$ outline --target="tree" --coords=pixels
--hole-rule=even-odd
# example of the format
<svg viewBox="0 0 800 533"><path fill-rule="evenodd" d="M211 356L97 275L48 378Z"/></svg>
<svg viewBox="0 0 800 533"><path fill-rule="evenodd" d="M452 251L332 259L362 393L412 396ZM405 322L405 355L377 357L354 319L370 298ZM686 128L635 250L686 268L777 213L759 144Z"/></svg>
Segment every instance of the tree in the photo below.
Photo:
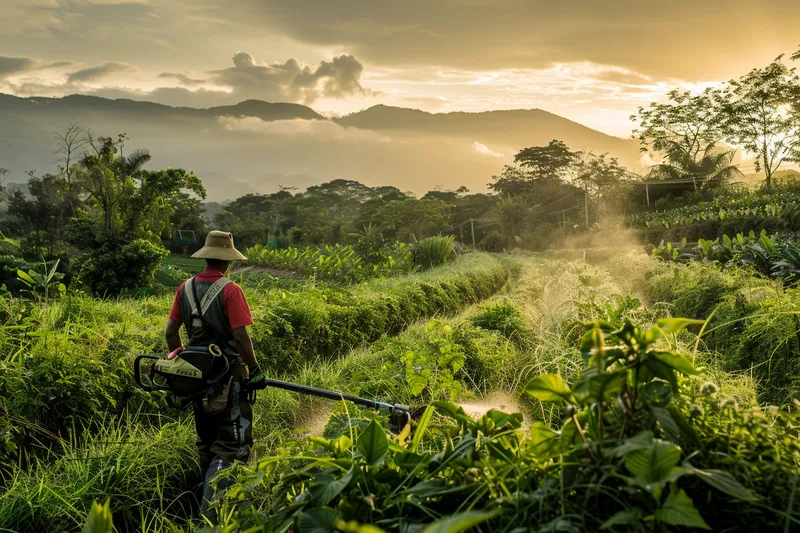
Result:
<svg viewBox="0 0 800 533"><path fill-rule="evenodd" d="M800 155L800 81L794 68L788 69L780 56L763 69L754 69L741 78L728 82L727 86L715 93L724 138L729 144L740 146L756 155L756 171L765 171L767 188L771 186L772 176L784 162L797 161Z"/></svg>
<svg viewBox="0 0 800 533"><path fill-rule="evenodd" d="M73 163L78 160L82 151L89 143L91 136L87 136L84 128L75 123L70 123L62 133L55 133L55 137L57 142L57 149L55 153L59 167L59 171L65 179L65 193L70 209L70 214L74 216L77 202L77 192L73 186Z"/></svg>
<svg viewBox="0 0 800 533"><path fill-rule="evenodd" d="M393 236L399 240L403 240L412 236L418 240L426 236L434 235L448 230L448 218L449 206L443 201L436 199L425 199L408 198L392 201L383 206L375 212L373 222L384 232L384 236Z"/></svg>
<svg viewBox="0 0 800 533"><path fill-rule="evenodd" d="M116 141L108 137L94 137L93 132L88 132L86 144L92 148L93 153L86 153L76 167L76 178L81 188L88 194L91 204L100 211L104 230L111 236L119 228L118 205L126 194L131 194L134 186L132 178L150 159L149 153L144 150L136 151L126 157L123 153L125 134L119 135Z"/></svg>
<svg viewBox="0 0 800 533"><path fill-rule="evenodd" d="M650 150L667 154L680 152L695 160L702 156L703 148L717 143L722 137L714 104L714 93L709 89L698 95L694 95L688 91L681 91L676 89L668 93L669 103L658 104L654 102L647 108L640 107L637 114L630 117L632 121L638 122L638 126L633 133L633 137L639 139L642 153Z"/></svg>
<svg viewBox="0 0 800 533"><path fill-rule="evenodd" d="M667 161L652 167L648 176L657 179L691 179L693 185L689 186L695 190L723 185L743 175L737 165L733 164L733 160L736 150L719 148L715 143L708 144L704 149L699 157L694 157L680 145L676 143L667 148Z"/></svg>
<svg viewBox="0 0 800 533"><path fill-rule="evenodd" d="M66 200L67 183L63 177L49 174L38 178L31 171L27 185L30 198L18 190L9 195L8 214L13 221L18 234L22 236L21 249L29 259L38 260L45 256L48 260L64 253L63 229L68 220L72 208Z"/></svg>
<svg viewBox="0 0 800 533"><path fill-rule="evenodd" d="M592 202L597 204L602 197L610 196L633 177L633 173L621 165L616 158L605 153L598 156L591 156L582 162L576 173L575 184L584 189Z"/></svg>
<svg viewBox="0 0 800 533"><path fill-rule="evenodd" d="M531 173L535 179L559 179L564 177L570 168L579 158L579 153L570 151L563 141L553 139L548 145L544 146L525 148L515 155L514 162Z"/></svg>

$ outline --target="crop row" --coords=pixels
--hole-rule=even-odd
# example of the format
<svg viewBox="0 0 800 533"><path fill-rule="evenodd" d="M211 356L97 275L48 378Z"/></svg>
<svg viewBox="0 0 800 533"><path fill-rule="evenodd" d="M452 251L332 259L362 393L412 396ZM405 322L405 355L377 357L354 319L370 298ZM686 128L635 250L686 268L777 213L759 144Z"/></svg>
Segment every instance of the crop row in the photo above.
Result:
<svg viewBox="0 0 800 533"><path fill-rule="evenodd" d="M288 271L308 276L340 281L361 281L372 278L401 274L410 272L414 266L413 254L409 245L400 243L370 263L360 256L353 246L337 244L318 247L308 247L301 249L293 247L277 250L261 245L255 245L245 251L250 263L267 268Z"/></svg>
<svg viewBox="0 0 800 533"><path fill-rule="evenodd" d="M782 240L777 236L769 237L764 229L758 236L752 231L746 236L740 233L733 238L723 235L722 239L699 239L696 244L683 239L680 243L662 242L657 246L650 246L651 254L664 261L672 261L685 263L693 261L711 261L726 265L745 265L753 268L762 275L785 279L790 282L795 282L800 272L800 243Z"/></svg>
<svg viewBox="0 0 800 533"><path fill-rule="evenodd" d="M640 213L629 216L627 220L628 225L635 227L669 229L678 226L714 221L723 221L740 218L756 217L767 218L780 218L792 229L800 229L800 197L794 189L780 189L773 192L760 191L744 194L737 194L730 196L721 196L711 201L706 201L662 211Z"/></svg>

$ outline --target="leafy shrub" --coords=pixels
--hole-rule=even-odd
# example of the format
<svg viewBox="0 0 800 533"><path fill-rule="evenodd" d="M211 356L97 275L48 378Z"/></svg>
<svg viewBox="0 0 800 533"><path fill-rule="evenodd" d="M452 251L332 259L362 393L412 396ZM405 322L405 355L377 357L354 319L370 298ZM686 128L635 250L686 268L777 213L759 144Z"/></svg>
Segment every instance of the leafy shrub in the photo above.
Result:
<svg viewBox="0 0 800 533"><path fill-rule="evenodd" d="M95 294L100 295L113 295L118 294L125 289L129 289L147 286L152 282L162 259L169 254L161 245L142 239L137 239L132 241L123 243L106 243L101 248L86 253L75 261L79 280Z"/></svg>
<svg viewBox="0 0 800 533"><path fill-rule="evenodd" d="M698 374L687 358L655 342L680 331L692 321L673 318L646 330L628 322L618 329L597 321L580 343L586 366L572 388L552 374L535 377L524 390L535 400L554 405L550 412L558 430L540 420L528 432L521 430L523 416L492 410L476 421L455 404L434 401L423 413L411 438L407 430L390 440L377 420L366 423L358 413L358 423L320 437L288 443L286 455L264 458L256 471L240 470L237 485L221 504L222 528L233 530L319 527L356 532L360 524L375 524L385 530L464 529L471 527L500 531L529 527L542 531L642 531L693 528L721 530L787 530L800 519L800 510L791 505L800 460L797 415L786 412L766 417L757 411L739 418L730 402L709 401L717 405L699 416L691 391L685 399L677 393L691 388L691 379L682 376ZM767 479L755 478L764 467ZM268 494L262 487L275 487Z"/></svg>
<svg viewBox="0 0 800 533"><path fill-rule="evenodd" d="M477 327L488 330L493 330L502 334L503 336L516 342L521 342L527 340L530 333L525 323L519 308L510 302L499 302L501 303L489 304L481 307L476 315L471 318L472 324Z"/></svg>
<svg viewBox="0 0 800 533"><path fill-rule="evenodd" d="M438 236L422 239L416 244L414 252L414 259L415 263L423 268L430 268L441 265L448 261L453 254L455 238L452 236Z"/></svg>
<svg viewBox="0 0 800 533"><path fill-rule="evenodd" d="M483 250L490 252L499 252L503 251L504 245L504 239L501 233L496 230L492 230L483 237L478 244L478 247Z"/></svg>

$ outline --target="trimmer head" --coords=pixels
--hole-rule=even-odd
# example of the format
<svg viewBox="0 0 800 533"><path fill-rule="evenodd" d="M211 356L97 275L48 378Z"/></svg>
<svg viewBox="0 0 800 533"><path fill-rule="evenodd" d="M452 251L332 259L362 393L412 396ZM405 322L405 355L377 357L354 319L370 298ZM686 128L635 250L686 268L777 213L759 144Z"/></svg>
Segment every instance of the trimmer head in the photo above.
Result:
<svg viewBox="0 0 800 533"><path fill-rule="evenodd" d="M390 430L394 433L400 433L407 424L410 424L411 420L411 415L409 407L401 404L395 404L389 409L390 421Z"/></svg>

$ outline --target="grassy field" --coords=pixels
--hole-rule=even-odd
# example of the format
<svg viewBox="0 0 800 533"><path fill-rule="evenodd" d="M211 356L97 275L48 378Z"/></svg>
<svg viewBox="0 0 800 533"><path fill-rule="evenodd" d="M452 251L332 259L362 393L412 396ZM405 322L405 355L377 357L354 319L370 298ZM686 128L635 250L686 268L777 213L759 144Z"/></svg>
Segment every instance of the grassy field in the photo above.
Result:
<svg viewBox="0 0 800 533"><path fill-rule="evenodd" d="M486 531L511 531L522 523L543 531L663 531L708 526L720 531L747 527L791 531L800 523L800 512L792 503L800 470L799 421L792 412L798 380L795 294L743 270L722 270L712 264L664 264L638 250L612 248L558 253L472 254L424 273L374 280L343 288L295 281L291 286L256 276L241 280L257 321L252 331L259 360L273 377L411 406L415 416L411 435L384 436L385 416L359 408L275 389L262 390L254 407L256 447L252 463L230 471L237 481L221 503L225 531L361 531L359 524L372 523L388 532L448 520ZM4 311L0 447L3 459L0 525L10 531L80 530L93 501L109 497L118 531L189 530L198 478L190 415L167 408L163 397L143 395L131 383L130 364L135 353L164 351L163 327L171 296L99 301L77 293L45 306L9 300ZM713 318L706 326L695 325L643 342L630 356L671 361L679 376L647 362L653 374L626 412L609 402L606 413L596 411L606 397L584 404L579 390L589 371L596 384L596 358L627 337L615 330L630 322L634 336L667 317ZM634 455L649 449L655 462L676 460L666 482L658 472L639 472ZM615 392L623 405L643 376L636 369ZM532 384L546 374L558 401ZM170 256L168 265L191 269L190 259ZM554 379L576 387L571 394L558 387ZM620 361L601 371L614 373Z"/></svg>

